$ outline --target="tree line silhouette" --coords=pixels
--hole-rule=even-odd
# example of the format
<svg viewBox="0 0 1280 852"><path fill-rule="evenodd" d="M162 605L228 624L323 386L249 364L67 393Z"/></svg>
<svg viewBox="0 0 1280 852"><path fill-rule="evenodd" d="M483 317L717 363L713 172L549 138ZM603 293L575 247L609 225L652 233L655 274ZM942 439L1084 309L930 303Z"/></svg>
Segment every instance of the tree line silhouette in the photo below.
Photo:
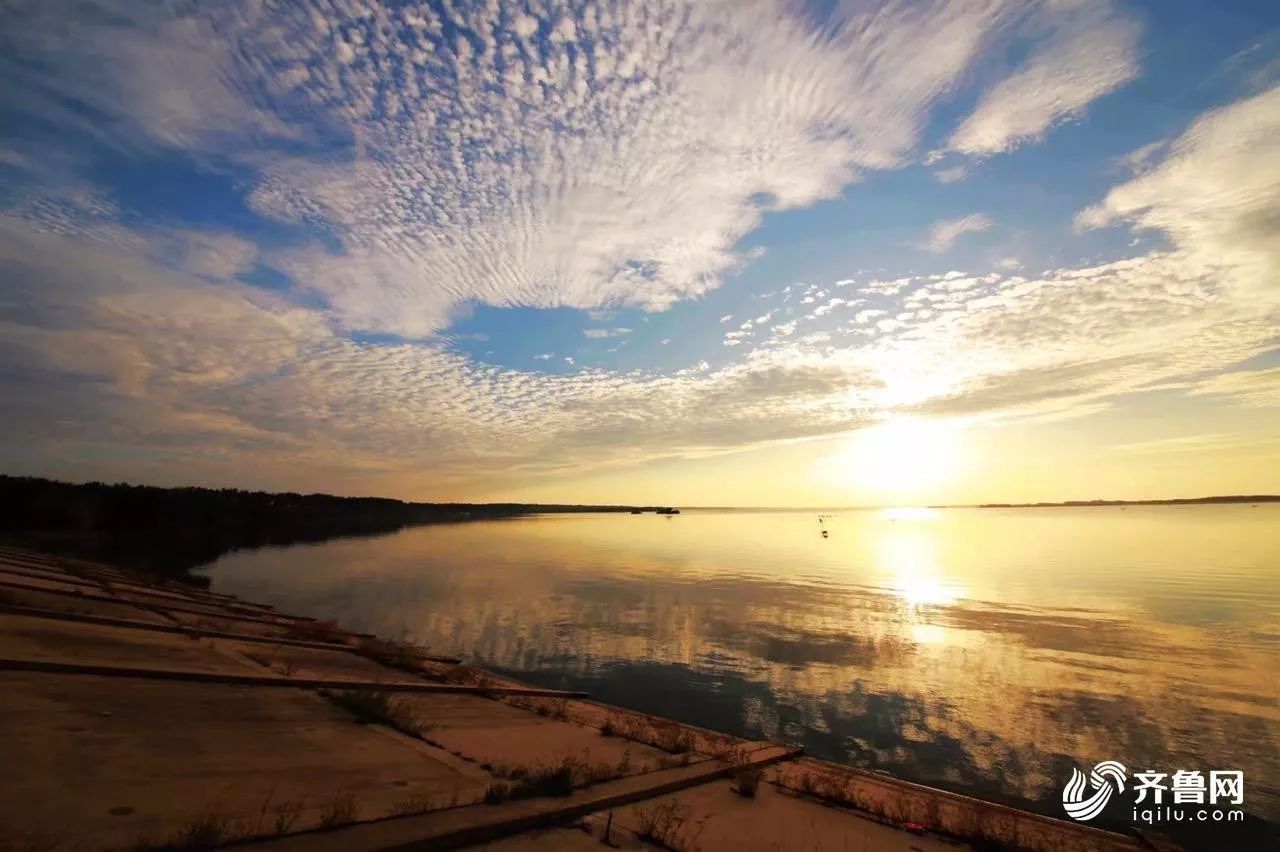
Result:
<svg viewBox="0 0 1280 852"><path fill-rule="evenodd" d="M58 554L113 563L151 575L199 581L188 570L236 549L321 541L329 538L386 534L412 525L505 518L538 513L585 512L626 512L638 507L503 503L412 503L393 499L187 487L173 488L94 482L76 484L40 478L0 475L0 541Z"/></svg>

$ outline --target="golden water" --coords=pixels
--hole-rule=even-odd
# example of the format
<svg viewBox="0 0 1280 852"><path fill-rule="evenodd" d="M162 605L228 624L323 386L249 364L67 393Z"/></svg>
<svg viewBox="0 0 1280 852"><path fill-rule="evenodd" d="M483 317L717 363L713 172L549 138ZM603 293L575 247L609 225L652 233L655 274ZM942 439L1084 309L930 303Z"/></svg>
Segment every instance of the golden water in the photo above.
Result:
<svg viewBox="0 0 1280 852"><path fill-rule="evenodd" d="M1280 783L1280 504L1218 506L835 512L819 523L818 512L688 511L675 518L624 515L547 517L406 530L396 535L230 554L209 568L216 588L384 635L406 637L542 684L585 688L599 698L708 726L803 744L812 754L1052 812L1070 767L1113 758L1134 770L1244 769L1248 810L1276 818Z"/></svg>

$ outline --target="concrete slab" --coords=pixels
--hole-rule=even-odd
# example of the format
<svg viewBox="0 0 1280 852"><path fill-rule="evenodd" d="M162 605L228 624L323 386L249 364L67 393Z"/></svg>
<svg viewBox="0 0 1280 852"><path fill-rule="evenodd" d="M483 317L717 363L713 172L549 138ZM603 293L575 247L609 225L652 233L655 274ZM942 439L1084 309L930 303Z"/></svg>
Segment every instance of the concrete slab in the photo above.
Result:
<svg viewBox="0 0 1280 852"><path fill-rule="evenodd" d="M862 849L878 852L956 852L973 848L968 845L940 837L914 833L860 817L853 812L798 797L767 783L760 783L755 798L744 798L733 791L731 781L715 781L671 795L650 800L614 811L614 824L644 836L646 828L659 834L659 840L672 848L695 848L711 852L735 850L773 850Z"/></svg>
<svg viewBox="0 0 1280 852"><path fill-rule="evenodd" d="M227 632L272 637L288 637L295 634L289 627L283 625L254 621L250 621L220 617L216 615L188 613L165 609L166 613L173 622L191 627Z"/></svg>
<svg viewBox="0 0 1280 852"><path fill-rule="evenodd" d="M292 677L364 679L374 681L403 681L416 679L413 674L384 666L350 651L302 648L287 646L271 646L231 640L216 639L214 644L232 653L244 656L256 663L276 673Z"/></svg>
<svg viewBox="0 0 1280 852"><path fill-rule="evenodd" d="M133 630L110 626L57 621L6 614L0 621L0 646L4 657L42 662L73 663L85 665L121 666L203 672L257 674L252 665L221 652L208 642L183 636Z"/></svg>
<svg viewBox="0 0 1280 852"><path fill-rule="evenodd" d="M946 835L980 839L994 845L1014 846L1036 852L1134 852L1143 847L1133 837L1100 830L1083 824L1060 820L994 803L909 782L889 776L806 757L777 767L772 775L780 785L824 799L851 805L859 811L887 818L895 823L914 822Z"/></svg>
<svg viewBox="0 0 1280 852"><path fill-rule="evenodd" d="M728 767L718 762L678 767L590 786L562 797L539 797L488 805L449 809L433 813L377 822L368 822L324 832L296 834L264 840L244 847L260 850L311 852L385 852L392 850L427 849L440 850L465 848L526 832L563 827L591 814L685 789L708 782ZM749 759L763 766L794 756L794 750L769 746L753 752Z"/></svg>
<svg viewBox="0 0 1280 852"><path fill-rule="evenodd" d="M556 829L533 832L469 848L489 852L601 852L611 847L617 849L655 849L658 848L638 840L633 835L613 832L611 846L604 846L601 839L589 824L585 829L575 828Z"/></svg>
<svg viewBox="0 0 1280 852"><path fill-rule="evenodd" d="M73 597L54 593L6 588L0 588L0 603L5 603L42 609L123 619L129 619L161 624L169 624L174 622L150 610L127 604Z"/></svg>
<svg viewBox="0 0 1280 852"><path fill-rule="evenodd" d="M615 735L668 750L674 740L680 739L695 752L706 755L722 755L731 749L753 747L751 741L690 725L677 724L669 720L639 712L586 700L573 700L564 705L563 718L574 723L599 730L611 729ZM516 699L512 702L526 706L538 707L539 701Z"/></svg>
<svg viewBox="0 0 1280 852"><path fill-rule="evenodd" d="M633 775L684 762L683 759L646 745L616 737L605 737L596 729L538 714L522 707L478 696L406 695L395 698L424 730L429 738L451 752L483 765L490 765L501 776L518 767L530 768L557 765L569 757L603 773L606 767L618 776ZM690 755L690 762L702 759Z"/></svg>
<svg viewBox="0 0 1280 852"><path fill-rule="evenodd" d="M39 577L27 574L21 574L0 570L0 588L7 588L37 590L44 590L69 594L93 594L100 595L104 594L104 590L99 586L73 580L50 577Z"/></svg>
<svg viewBox="0 0 1280 852"><path fill-rule="evenodd" d="M117 588L109 592L112 596L126 602L161 608L177 613L218 618L240 623L245 622L289 627L293 620L272 612L260 611L245 611L227 608L217 603L174 598L164 598L149 594L133 592L126 589Z"/></svg>
<svg viewBox="0 0 1280 852"><path fill-rule="evenodd" d="M0 764L9 770L0 774L0 849L26 842L58 843L57 848L98 849L167 841L185 827L215 823L229 835L274 830L282 820L296 830L318 825L325 817L365 819L477 799L491 780L485 773L443 755L433 759L431 749L376 726L358 725L345 712L310 694L294 690L132 681L126 690L114 679L0 672Z"/></svg>
<svg viewBox="0 0 1280 852"><path fill-rule="evenodd" d="M31 566L22 566L0 560L0 576L19 578L26 577L60 581L66 583L72 583L84 586L91 586L101 591L102 584L90 579L54 569L39 568Z"/></svg>

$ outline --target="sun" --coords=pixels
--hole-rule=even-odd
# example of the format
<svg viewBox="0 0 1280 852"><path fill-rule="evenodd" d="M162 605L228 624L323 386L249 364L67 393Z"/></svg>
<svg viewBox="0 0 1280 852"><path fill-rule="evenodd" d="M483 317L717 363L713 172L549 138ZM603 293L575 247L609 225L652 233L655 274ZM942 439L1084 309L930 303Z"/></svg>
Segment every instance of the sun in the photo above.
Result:
<svg viewBox="0 0 1280 852"><path fill-rule="evenodd" d="M870 490L892 497L926 496L953 480L963 467L962 429L952 421L935 420L918 417L894 417L875 426L857 431L850 436L848 444L828 459L832 472L863 491Z"/></svg>

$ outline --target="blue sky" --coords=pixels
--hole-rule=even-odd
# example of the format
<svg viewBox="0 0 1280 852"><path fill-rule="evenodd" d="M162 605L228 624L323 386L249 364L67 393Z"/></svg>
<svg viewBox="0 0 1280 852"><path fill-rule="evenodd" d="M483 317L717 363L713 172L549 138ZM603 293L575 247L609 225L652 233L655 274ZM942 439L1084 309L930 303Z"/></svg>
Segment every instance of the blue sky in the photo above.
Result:
<svg viewBox="0 0 1280 852"><path fill-rule="evenodd" d="M12 84L0 98L0 381L5 385L5 466L15 472L439 497L649 499L680 490L706 502L826 502L1054 495L1055 485L974 474L1001 433L1053 454L1057 422L1068 422L1098 459L1123 423L1150 422L1148 441L1212 449L1222 478L1207 476L1205 454L1187 451L1159 482L1140 479L1141 458L1094 471L1110 491L1263 488L1279 467L1266 423L1275 410L1280 12L1270 3L1128 3L1079 0L883 3L363 3L287 4L16 3L5 9L0 66ZM895 487L869 485L860 444L915 459L923 442L964 475L903 474ZM719 459L723 493L674 472L691 459ZM767 482L732 465L764 452ZM848 483L813 482L833 457Z"/></svg>

